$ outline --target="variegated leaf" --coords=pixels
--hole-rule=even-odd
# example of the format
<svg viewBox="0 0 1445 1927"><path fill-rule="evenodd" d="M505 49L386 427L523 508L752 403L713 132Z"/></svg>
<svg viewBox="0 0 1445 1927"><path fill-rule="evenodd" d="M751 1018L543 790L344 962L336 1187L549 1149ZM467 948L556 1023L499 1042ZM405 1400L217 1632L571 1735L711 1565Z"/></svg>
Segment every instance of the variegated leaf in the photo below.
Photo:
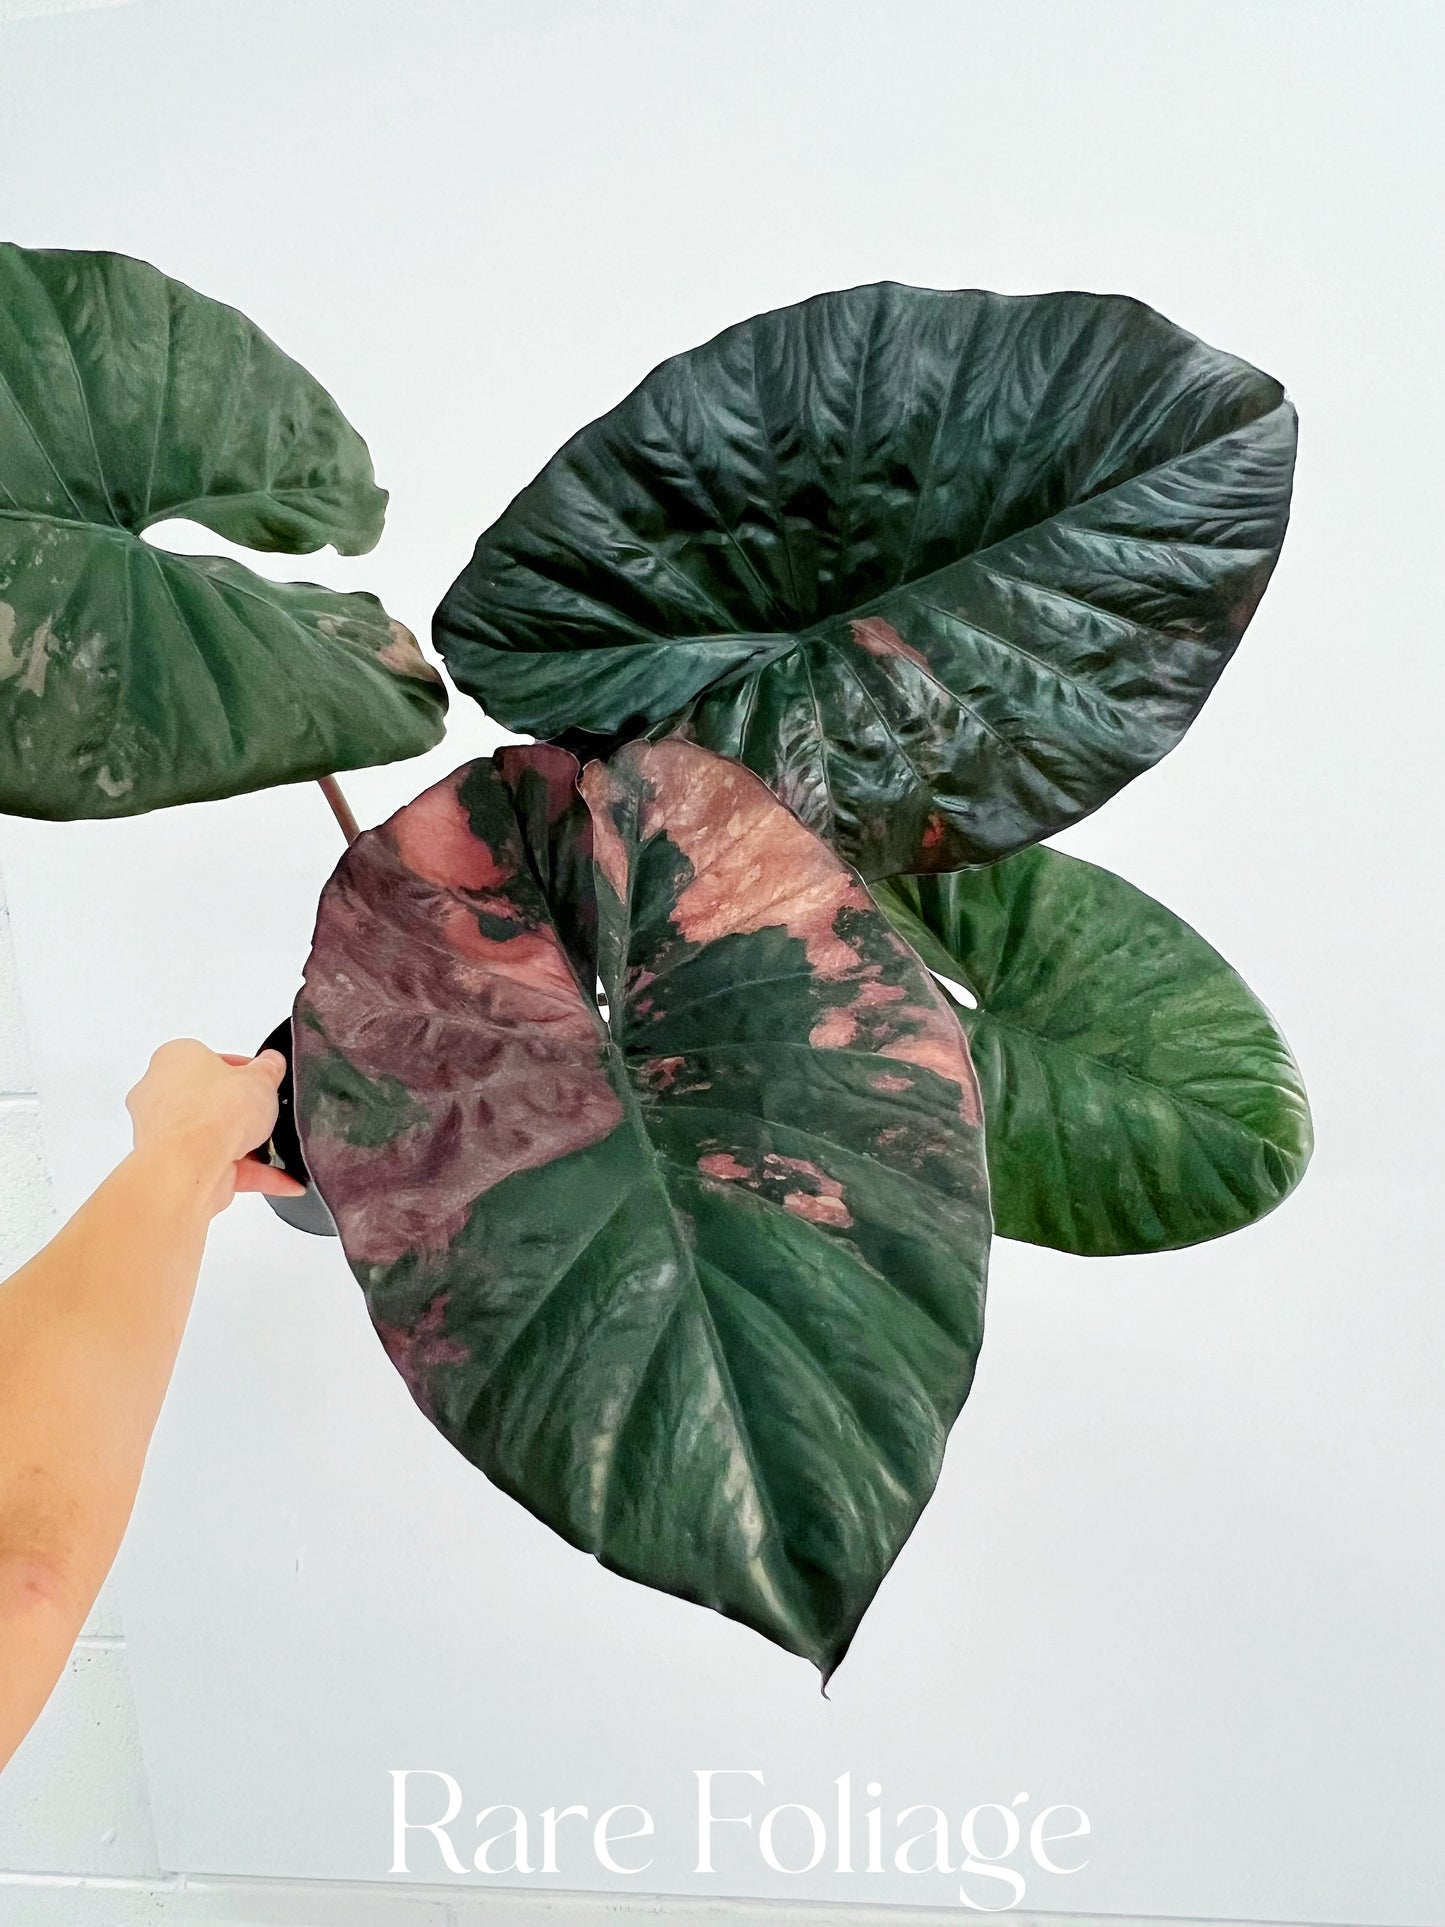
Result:
<svg viewBox="0 0 1445 1927"><path fill-rule="evenodd" d="M692 744L633 745L585 773L560 749L522 747L465 767L353 845L326 889L295 1021L300 1122L305 1152L386 1345L427 1414L471 1460L564 1536L621 1573L732 1615L831 1671L934 1486L948 1430L967 1392L979 1343L990 1224L977 1086L951 1006L847 866L746 771Z"/></svg>

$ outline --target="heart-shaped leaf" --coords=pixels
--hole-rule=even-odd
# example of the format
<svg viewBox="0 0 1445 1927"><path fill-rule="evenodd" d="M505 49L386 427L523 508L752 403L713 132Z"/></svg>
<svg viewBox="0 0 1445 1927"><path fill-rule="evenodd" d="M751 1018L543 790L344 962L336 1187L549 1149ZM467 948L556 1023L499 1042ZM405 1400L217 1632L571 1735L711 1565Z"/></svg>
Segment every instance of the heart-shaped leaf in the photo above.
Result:
<svg viewBox="0 0 1445 1927"><path fill-rule="evenodd" d="M827 295L756 318L657 368L620 406L573 438L487 532L438 611L434 634L456 681L510 727L552 737L567 729L633 735L686 712L685 732L748 765L870 877L987 862L1056 831L1092 810L1179 740L1229 658L1269 578L1285 532L1295 445L1295 417L1278 383L1124 297L1071 293L1017 297L880 285Z"/></svg>
<svg viewBox="0 0 1445 1927"><path fill-rule="evenodd" d="M386 496L374 484L368 450L327 393L242 315L125 256L0 247L0 811L48 818L113 817L416 755L441 737L445 688L408 633L370 595L268 581L228 560L168 554L138 539L163 519L186 518L253 549L308 552L329 542L346 555L369 550L380 535Z"/></svg>
<svg viewBox="0 0 1445 1927"><path fill-rule="evenodd" d="M903 877L874 886L874 896L927 963L977 997L978 1008L961 1012L982 1086L996 1226L999 1234L1090 1256L1186 1246L1226 1234L1266 1214L1295 1187L1307 1166L1313 1143L1309 1108L1298 1067L1271 1016L1222 957L1168 909L1107 870L1040 847L986 869L941 877Z"/></svg>
<svg viewBox="0 0 1445 1927"><path fill-rule="evenodd" d="M689 744L633 745L585 772L557 748L514 748L463 768L353 845L326 889L294 1025L304 1150L385 1343L423 1409L468 1458L557 1531L616 1571L736 1617L831 1671L934 1486L948 1429L967 1392L979 1343L990 1224L977 1092L963 1034L946 999L852 872L747 772ZM590 898L609 1021L595 1003Z"/></svg>

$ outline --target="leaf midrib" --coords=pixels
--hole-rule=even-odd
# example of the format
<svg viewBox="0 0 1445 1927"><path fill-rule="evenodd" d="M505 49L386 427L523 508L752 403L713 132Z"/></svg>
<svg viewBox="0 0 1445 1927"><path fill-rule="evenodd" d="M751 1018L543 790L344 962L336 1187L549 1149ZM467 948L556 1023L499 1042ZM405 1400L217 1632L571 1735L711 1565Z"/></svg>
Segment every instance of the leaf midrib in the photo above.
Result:
<svg viewBox="0 0 1445 1927"><path fill-rule="evenodd" d="M619 1093L625 1119L637 1141L645 1181L657 1188L672 1246L678 1257L681 1290L694 1294L733 1428L744 1454L754 1493L783 1556L765 1561L771 1582L797 1623L808 1627L816 1639L818 1628L806 1588L795 1569L778 1523L782 1515L772 1500L728 1358L699 1269L697 1256L680 1233L677 1208L662 1169L666 1165L682 1170L651 1137L637 1088L630 1073L626 1049L583 985L554 919L552 925L584 1005L604 1038L613 1088ZM630 863L627 900L618 899L626 924L620 952L625 959L631 952L633 867ZM895 1293L899 1289L880 1275L859 1252L856 1262ZM924 1307L913 1308L936 1330ZM749 1191L748 1196L755 1202L772 1203ZM625 996L617 1000L625 1010Z"/></svg>
<svg viewBox="0 0 1445 1927"><path fill-rule="evenodd" d="M772 1499L724 1345L698 1267L696 1256L681 1234L677 1211L661 1168L670 1161L648 1134L639 1098L621 1048L601 1014L589 1003L598 1025L606 1035L608 1058L618 1074L611 1079L615 1090L620 1085L625 1118L638 1142L643 1182L654 1186L660 1195L669 1238L679 1261L679 1302L684 1293L692 1294L707 1340L731 1422L746 1462L754 1496L766 1519L774 1548L782 1548L783 1558L766 1558L767 1544L758 1549L773 1585L796 1621L811 1626L813 1618L807 1596L794 1569L778 1524L782 1515ZM630 896L627 911L630 927Z"/></svg>

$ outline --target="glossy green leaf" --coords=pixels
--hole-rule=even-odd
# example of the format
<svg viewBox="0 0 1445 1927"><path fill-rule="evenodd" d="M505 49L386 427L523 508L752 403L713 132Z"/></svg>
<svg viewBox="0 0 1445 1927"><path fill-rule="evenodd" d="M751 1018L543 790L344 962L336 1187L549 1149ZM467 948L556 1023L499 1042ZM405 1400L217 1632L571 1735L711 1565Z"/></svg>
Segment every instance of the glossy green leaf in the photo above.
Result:
<svg viewBox="0 0 1445 1927"><path fill-rule="evenodd" d="M307 552L329 543L346 555L371 549L381 532L386 494L375 486L368 450L327 393L243 316L124 256L0 247L0 811L55 819L125 815L415 755L441 737L445 688L410 636L370 595L271 582L228 560L168 554L139 539L147 527L184 518L255 550Z"/></svg>
<svg viewBox="0 0 1445 1927"><path fill-rule="evenodd" d="M982 1087L996 1226L1001 1235L1089 1255L1118 1254L1189 1245L1231 1232L1272 1210L1301 1179L1313 1146L1311 1118L1300 1072L1272 1017L1223 958L1168 909L1106 870L1042 847L981 870L933 878L905 877L874 886L874 896L927 963L975 996L978 1008L961 1012Z"/></svg>
<svg viewBox="0 0 1445 1927"><path fill-rule="evenodd" d="M325 890L295 1022L300 1127L308 1165L332 1212L382 1338L422 1408L471 1461L570 1541L621 1573L731 1615L831 1671L931 1491L980 1343L990 1223L978 1096L964 1038L947 999L846 866L747 772L689 744L633 745L585 772L555 747L512 749L465 767L354 844ZM609 1008L605 1021L594 996L598 966Z"/></svg>
<svg viewBox="0 0 1445 1927"><path fill-rule="evenodd" d="M434 634L455 680L508 726L549 737L570 729L628 735L670 724L746 764L869 876L984 863L1054 832L1092 810L1179 740L1229 658L1265 587L1285 533L1295 445L1295 417L1277 382L1124 297L1071 293L1016 297L881 285L824 296L750 320L656 369L621 405L574 437L485 534L437 613Z"/></svg>

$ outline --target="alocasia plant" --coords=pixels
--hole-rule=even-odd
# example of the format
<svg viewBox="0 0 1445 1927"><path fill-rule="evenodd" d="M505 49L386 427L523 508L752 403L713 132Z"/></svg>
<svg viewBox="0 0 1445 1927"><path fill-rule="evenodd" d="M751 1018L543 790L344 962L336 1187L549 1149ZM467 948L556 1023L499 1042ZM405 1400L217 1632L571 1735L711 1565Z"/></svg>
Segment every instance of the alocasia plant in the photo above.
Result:
<svg viewBox="0 0 1445 1927"><path fill-rule="evenodd" d="M1288 513L1296 423L1279 383L1121 296L948 293L886 285L834 293L748 321L657 369L613 412L576 435L485 533L437 612L434 636L456 682L509 727L550 739L467 765L353 843L325 890L293 1027L298 1137L385 1345L425 1413L503 1489L615 1570L730 1614L831 1672L930 1493L978 1356L990 1231L1087 1254L1153 1251L1223 1235L1271 1210L1304 1172L1312 1134L1300 1073L1268 1012L1202 937L1123 880L1038 844L1095 808L1179 741L1238 643L1278 558ZM0 806L39 815L117 814L414 753L441 733L436 674L371 599L265 582L227 563L161 555L137 539L154 521L181 514L255 547L360 551L376 540L382 505L364 448L323 391L243 319L133 261L0 249Z"/></svg>

